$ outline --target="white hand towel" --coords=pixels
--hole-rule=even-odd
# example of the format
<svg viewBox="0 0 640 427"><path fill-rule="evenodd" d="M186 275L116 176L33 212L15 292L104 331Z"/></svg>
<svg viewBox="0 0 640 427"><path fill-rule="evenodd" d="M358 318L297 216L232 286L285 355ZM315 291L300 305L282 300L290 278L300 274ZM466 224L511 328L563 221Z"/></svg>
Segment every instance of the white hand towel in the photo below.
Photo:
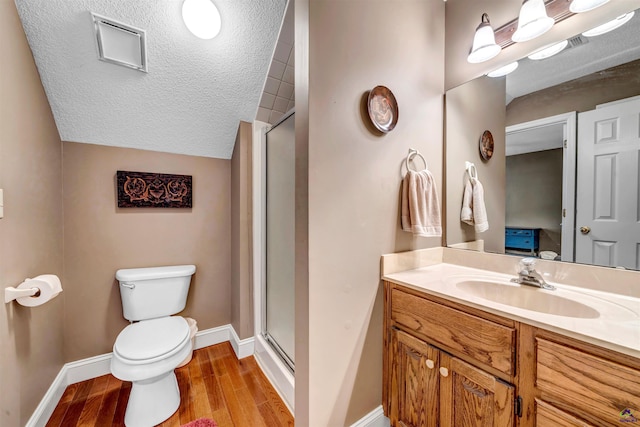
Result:
<svg viewBox="0 0 640 427"><path fill-rule="evenodd" d="M473 214L475 226L475 231L478 233L484 232L488 230L489 226L484 198L484 191L482 185L478 179L473 179Z"/></svg>
<svg viewBox="0 0 640 427"><path fill-rule="evenodd" d="M479 180L475 178L469 178L465 184L460 220L468 225L473 225L476 232L480 233L488 230L489 226L484 198L484 192L483 187Z"/></svg>
<svg viewBox="0 0 640 427"><path fill-rule="evenodd" d="M404 231L412 232L414 235L427 237L442 236L441 217L437 190L433 176L428 170L417 172L409 170L403 180L402 187L401 224Z"/></svg>
<svg viewBox="0 0 640 427"><path fill-rule="evenodd" d="M474 225L472 204L473 202L473 187L470 179L466 179L463 195L461 214L460 217L462 222L470 225Z"/></svg>

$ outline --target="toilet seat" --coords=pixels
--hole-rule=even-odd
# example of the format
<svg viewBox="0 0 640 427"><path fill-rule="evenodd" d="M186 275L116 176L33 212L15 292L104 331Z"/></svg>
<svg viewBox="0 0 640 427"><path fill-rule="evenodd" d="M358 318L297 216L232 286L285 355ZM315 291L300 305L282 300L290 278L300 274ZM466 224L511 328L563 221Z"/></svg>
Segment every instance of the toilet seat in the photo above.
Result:
<svg viewBox="0 0 640 427"><path fill-rule="evenodd" d="M152 363L159 360L165 359L182 350L186 342L190 340L190 329L185 319L179 316L166 317L142 321L128 326L119 334L113 348L114 354L124 362L131 365Z"/></svg>

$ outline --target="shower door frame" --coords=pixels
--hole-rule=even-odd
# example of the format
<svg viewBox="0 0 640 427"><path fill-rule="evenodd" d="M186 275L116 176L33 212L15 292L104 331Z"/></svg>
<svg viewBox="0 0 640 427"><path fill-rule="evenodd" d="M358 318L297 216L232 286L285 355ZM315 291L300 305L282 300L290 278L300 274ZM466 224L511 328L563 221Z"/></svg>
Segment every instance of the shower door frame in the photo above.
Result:
<svg viewBox="0 0 640 427"><path fill-rule="evenodd" d="M262 178L262 192L261 190L262 202L260 205L262 210L262 230L263 238L261 243L262 257L263 262L261 266L261 286L263 298L261 298L262 309L261 312L261 324L260 333L278 355L292 374L295 372L295 363L272 336L268 333L267 326L267 265L268 255L266 250L268 237L267 232L267 193L266 189L267 185L267 173L268 167L266 153L267 148L266 139L267 134L295 114L295 107L287 112L276 122L265 131L265 139L262 145L262 163L263 167L261 172Z"/></svg>
<svg viewBox="0 0 640 427"><path fill-rule="evenodd" d="M294 414L295 375L293 371L263 334L266 322L265 298L266 284L266 146L266 132L272 128L270 124L262 122L254 122L253 133L253 178L253 258L254 272L253 279L254 297L254 356L259 365L289 409ZM292 109L284 115L277 125L293 114L296 110Z"/></svg>

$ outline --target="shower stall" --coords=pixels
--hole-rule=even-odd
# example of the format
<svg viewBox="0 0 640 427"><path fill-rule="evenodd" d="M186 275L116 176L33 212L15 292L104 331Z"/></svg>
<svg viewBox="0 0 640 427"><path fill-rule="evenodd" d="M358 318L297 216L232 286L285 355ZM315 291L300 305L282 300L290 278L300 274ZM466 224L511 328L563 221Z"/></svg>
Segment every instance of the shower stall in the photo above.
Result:
<svg viewBox="0 0 640 427"><path fill-rule="evenodd" d="M293 109L271 127L254 130L254 150L254 190L254 228L254 249L254 271L259 272L254 280L256 319L256 358L287 403L293 408L293 395L295 360L294 346L295 306L295 240L295 115Z"/></svg>

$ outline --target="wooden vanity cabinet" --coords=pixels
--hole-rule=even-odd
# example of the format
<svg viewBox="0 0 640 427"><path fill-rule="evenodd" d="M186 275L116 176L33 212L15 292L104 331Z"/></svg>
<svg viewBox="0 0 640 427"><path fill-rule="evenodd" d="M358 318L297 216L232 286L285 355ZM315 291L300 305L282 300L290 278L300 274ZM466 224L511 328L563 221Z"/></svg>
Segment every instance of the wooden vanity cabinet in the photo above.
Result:
<svg viewBox="0 0 640 427"><path fill-rule="evenodd" d="M605 426L640 425L640 364L637 359L545 331L537 328L535 340L535 365L536 427L548 427L560 425L573 426Z"/></svg>
<svg viewBox="0 0 640 427"><path fill-rule="evenodd" d="M388 326L385 379L387 397L386 410L392 426L413 427L469 427L514 426L515 390L514 386L440 348L438 344L450 349L459 345L480 356L483 361L479 365L492 363L511 372L512 348L505 352L496 345L496 337L487 331L498 332L498 340L503 340L508 328L465 313L446 306L430 306L435 303L399 289L389 290L393 296L389 307L392 313ZM445 315L461 316L465 321L458 332ZM419 337L435 333L443 342L428 343ZM438 318L447 324L447 332L439 331L435 324ZM422 320L423 316L432 316L433 328L425 330L429 325ZM489 349L482 349L481 343L489 340ZM488 354L499 355L494 362ZM426 303L429 310L424 311Z"/></svg>
<svg viewBox="0 0 640 427"><path fill-rule="evenodd" d="M393 351L392 360L390 417L394 426L413 427L499 426L512 426L514 422L514 387L497 379L491 375L402 331L394 329L391 338Z"/></svg>
<svg viewBox="0 0 640 427"><path fill-rule="evenodd" d="M455 427L604 427L626 425L640 425L640 359L626 355L559 334L448 301L385 281L383 407L393 426L412 427L448 426Z"/></svg>

